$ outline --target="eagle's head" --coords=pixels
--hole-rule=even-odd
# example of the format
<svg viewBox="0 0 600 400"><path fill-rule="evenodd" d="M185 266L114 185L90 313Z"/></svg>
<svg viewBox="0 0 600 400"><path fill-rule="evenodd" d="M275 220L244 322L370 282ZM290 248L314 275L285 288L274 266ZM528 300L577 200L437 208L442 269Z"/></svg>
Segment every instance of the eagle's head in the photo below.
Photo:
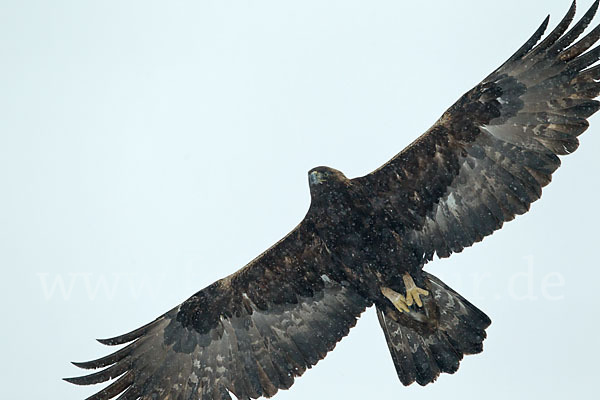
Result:
<svg viewBox="0 0 600 400"><path fill-rule="evenodd" d="M320 166L310 170L308 174L310 190L313 196L318 193L334 191L348 185L349 181L343 173L335 169L324 166Z"/></svg>

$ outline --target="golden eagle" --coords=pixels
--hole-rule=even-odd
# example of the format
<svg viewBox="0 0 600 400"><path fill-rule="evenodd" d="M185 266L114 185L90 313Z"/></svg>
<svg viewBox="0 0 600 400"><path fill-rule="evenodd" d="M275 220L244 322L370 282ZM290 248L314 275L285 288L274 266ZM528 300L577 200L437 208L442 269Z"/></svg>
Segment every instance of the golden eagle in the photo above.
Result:
<svg viewBox="0 0 600 400"><path fill-rule="evenodd" d="M107 345L128 345L98 360L74 363L78 367L102 371L66 380L83 386L118 379L88 399L231 399L230 392L241 399L273 396L279 389L288 389L299 376L326 356L354 325L364 309L374 305L399 377L403 385L432 383L442 372L455 373L463 356L481 352L490 318L422 267L435 256L447 257L479 241L531 207L560 165L559 157L577 150L579 137L588 127L587 119L600 108L600 102L594 100L600 93L600 46L593 47L600 37L600 25L578 41L595 14L600 2L596 0L585 16L568 31L575 14L575 1L559 25L542 40L549 18L513 56L449 108L428 131L382 167L366 176L350 179L335 169L320 166L308 172L311 204L305 218L292 232L237 272L206 287L154 321L128 334L99 341Z"/></svg>

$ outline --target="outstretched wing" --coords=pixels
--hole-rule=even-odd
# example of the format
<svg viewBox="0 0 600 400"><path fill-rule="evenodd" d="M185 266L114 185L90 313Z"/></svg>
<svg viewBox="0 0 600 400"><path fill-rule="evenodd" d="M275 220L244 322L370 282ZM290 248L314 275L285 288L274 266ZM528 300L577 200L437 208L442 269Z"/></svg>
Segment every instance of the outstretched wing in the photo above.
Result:
<svg viewBox="0 0 600 400"><path fill-rule="evenodd" d="M527 212L531 203L540 198L542 190L551 180L551 175L560 165L559 155L566 155L576 150L579 143L577 137L588 128L587 118L600 109L600 103L594 100L600 93L600 66L593 66L600 57L600 47L591 49L600 37L600 26L594 29L577 43L573 44L589 24L598 8L598 0L570 31L566 32L575 15L575 1L559 25L538 45L548 24L548 17L529 40L504 64L462 97L421 137L383 166L369 175L354 179L355 183L363 185L372 195L372 206L385 210L409 245L414 247L420 262L430 261L435 253L442 258L458 252L489 235L516 216Z"/></svg>
<svg viewBox="0 0 600 400"><path fill-rule="evenodd" d="M369 304L343 281L344 267L335 261L305 220L289 235L238 272L205 288L180 305L149 324L130 333L100 342L109 345L130 344L110 355L93 361L74 364L85 369L106 368L95 374L66 380L76 384L88 385L118 379L87 400L121 399L231 399L229 392L241 399L273 396L279 389L289 388L296 377L325 357L356 323L357 318Z"/></svg>

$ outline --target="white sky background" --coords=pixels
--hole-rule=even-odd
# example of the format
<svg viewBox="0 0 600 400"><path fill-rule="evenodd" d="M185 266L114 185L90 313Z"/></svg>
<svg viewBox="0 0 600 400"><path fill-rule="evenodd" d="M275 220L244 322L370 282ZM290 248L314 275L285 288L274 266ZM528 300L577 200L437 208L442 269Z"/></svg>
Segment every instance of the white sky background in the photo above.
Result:
<svg viewBox="0 0 600 400"><path fill-rule="evenodd" d="M423 132L460 96L512 54L551 12L553 26L567 11L569 0L531 0L418 2L338 0L270 1L20 1L0 2L0 266L0 299L2 306L0 399L81 399L101 388L70 386L59 378L80 374L69 362L97 358L110 350L92 339L120 334L144 324L217 279L235 271L291 230L301 219L310 204L306 172L316 165L330 165L354 178L375 169ZM563 399L596 392L599 315L598 224L600 120L595 116L578 152L567 158L532 211L466 252L426 267L487 313L493 320L483 354L466 357L456 375L445 375L428 388L401 386L373 310L369 310L336 350L296 382L290 391L279 392L277 399L336 398L409 398L417 400L446 398L481 399L527 398ZM582 0L578 16L592 3Z"/></svg>

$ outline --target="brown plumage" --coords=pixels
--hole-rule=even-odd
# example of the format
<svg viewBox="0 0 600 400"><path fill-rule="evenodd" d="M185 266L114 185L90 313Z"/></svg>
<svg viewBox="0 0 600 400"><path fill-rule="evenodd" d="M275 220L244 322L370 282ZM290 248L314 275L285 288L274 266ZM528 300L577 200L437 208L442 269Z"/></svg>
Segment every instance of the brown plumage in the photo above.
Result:
<svg viewBox="0 0 600 400"><path fill-rule="evenodd" d="M600 57L600 47L593 47L600 37L600 26L578 41L599 8L597 0L580 21L568 30L575 13L575 2L558 26L540 42L549 20L504 64L459 99L425 134L379 169L363 177L348 180L340 171L321 166L308 172L312 203L304 220L282 240L233 275L217 281L151 323L128 334L100 342L107 345L128 344L120 350L101 359L75 364L84 369L105 368L91 375L67 379L71 383L88 385L118 379L88 399L231 399L229 392L241 399L269 397L293 384L295 378L322 359L349 331L366 308L374 305L400 379L404 385L432 383L442 372L455 373L464 354L480 353L490 318L438 279L421 269L436 254L445 258L479 241L529 209L560 164L559 156L574 152L579 144L577 137L588 128L587 119L600 108L595 98L600 94L600 66L594 65Z"/></svg>

